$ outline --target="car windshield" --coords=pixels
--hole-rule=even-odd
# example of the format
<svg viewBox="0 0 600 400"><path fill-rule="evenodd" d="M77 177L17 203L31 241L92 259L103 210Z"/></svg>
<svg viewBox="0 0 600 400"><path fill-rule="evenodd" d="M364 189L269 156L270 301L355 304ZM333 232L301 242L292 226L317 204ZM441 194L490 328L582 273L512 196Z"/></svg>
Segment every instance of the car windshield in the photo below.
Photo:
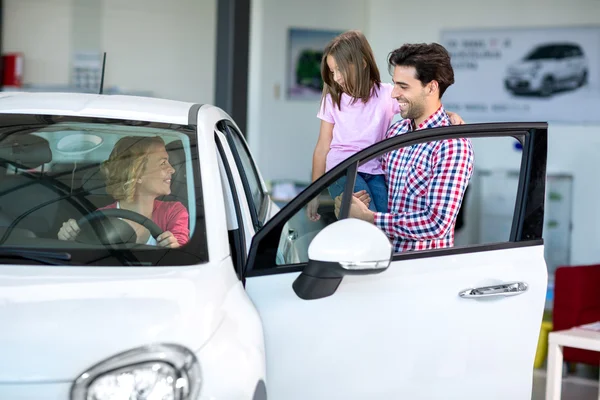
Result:
<svg viewBox="0 0 600 400"><path fill-rule="evenodd" d="M0 114L0 264L47 264L70 265L186 265L208 261L200 186L195 127L137 121L38 115Z"/></svg>
<svg viewBox="0 0 600 400"><path fill-rule="evenodd" d="M525 57L525 60L529 61L549 59L553 59L558 58L560 50L559 46L543 46L535 49Z"/></svg>

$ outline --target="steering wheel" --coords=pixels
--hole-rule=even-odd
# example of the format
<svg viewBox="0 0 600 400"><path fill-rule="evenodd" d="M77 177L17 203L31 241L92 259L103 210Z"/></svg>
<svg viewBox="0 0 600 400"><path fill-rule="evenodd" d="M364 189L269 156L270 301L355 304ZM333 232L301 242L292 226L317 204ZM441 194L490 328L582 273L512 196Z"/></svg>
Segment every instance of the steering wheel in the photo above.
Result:
<svg viewBox="0 0 600 400"><path fill-rule="evenodd" d="M103 244L112 244L135 243L137 238L134 229L127 223L118 219L111 221L107 224L109 218L120 218L130 220L139 224L148 229L153 238L157 239L164 231L154 222L150 219L134 211L119 209L106 209L94 211L84 216L77 221L81 231L77 238L86 243L99 241ZM93 234L91 234L89 227L93 227Z"/></svg>

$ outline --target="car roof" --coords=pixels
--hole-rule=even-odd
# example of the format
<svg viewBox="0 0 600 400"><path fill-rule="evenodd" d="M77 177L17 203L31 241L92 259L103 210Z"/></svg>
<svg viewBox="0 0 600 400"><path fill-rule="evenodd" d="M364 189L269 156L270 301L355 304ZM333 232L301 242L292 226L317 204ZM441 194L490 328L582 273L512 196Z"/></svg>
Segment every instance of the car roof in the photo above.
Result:
<svg viewBox="0 0 600 400"><path fill-rule="evenodd" d="M556 42L552 43L548 43L537 46L537 48L541 49L542 48L552 48L561 47L566 48L564 47L573 48L580 48L580 45L576 44L577 43L563 42Z"/></svg>
<svg viewBox="0 0 600 400"><path fill-rule="evenodd" d="M1 92L0 97L0 113L7 114L65 115L70 116L92 117L122 119L188 125L190 110L195 103L163 99L137 96L76 93L54 93Z"/></svg>

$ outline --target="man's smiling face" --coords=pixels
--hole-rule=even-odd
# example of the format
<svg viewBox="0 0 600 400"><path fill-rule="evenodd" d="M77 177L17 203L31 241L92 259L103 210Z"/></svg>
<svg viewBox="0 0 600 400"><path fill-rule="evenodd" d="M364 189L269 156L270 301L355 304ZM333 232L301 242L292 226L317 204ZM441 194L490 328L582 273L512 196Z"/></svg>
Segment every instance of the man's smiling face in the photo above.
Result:
<svg viewBox="0 0 600 400"><path fill-rule="evenodd" d="M412 66L395 66L393 76L394 87L391 96L398 101L401 110L400 113L403 119L419 119L425 113L427 96L426 90L428 85L424 87L421 82L416 77L416 69Z"/></svg>

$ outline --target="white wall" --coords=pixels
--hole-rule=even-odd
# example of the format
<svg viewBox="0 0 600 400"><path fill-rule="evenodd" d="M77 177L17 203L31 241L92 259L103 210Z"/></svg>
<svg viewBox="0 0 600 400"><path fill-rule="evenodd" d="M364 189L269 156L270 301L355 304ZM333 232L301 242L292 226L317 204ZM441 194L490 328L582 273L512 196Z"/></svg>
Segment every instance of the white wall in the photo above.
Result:
<svg viewBox="0 0 600 400"><path fill-rule="evenodd" d="M216 0L126 0L104 0L102 20L102 42L107 53L106 85L113 85L130 90L151 90L158 97L212 104L214 95L216 28Z"/></svg>
<svg viewBox="0 0 600 400"><path fill-rule="evenodd" d="M24 53L24 84L68 84L70 75L69 70L70 60L72 13L71 0L5 0L3 6L2 35L2 49L4 53L20 51Z"/></svg>
<svg viewBox="0 0 600 400"><path fill-rule="evenodd" d="M90 0L70 0L72 12L71 29L71 50L75 51L80 50L95 50L102 49L102 12L104 5L104 1Z"/></svg>
<svg viewBox="0 0 600 400"><path fill-rule="evenodd" d="M292 179L304 181L310 181L312 154L318 136L319 121L316 117L319 105L318 101L293 101L286 99L285 90L288 27L340 30L356 29L365 30L367 21L368 9L368 0L305 0L301 1L279 0L252 0L252 22L251 26L249 99L248 134L250 144L265 179Z"/></svg>
<svg viewBox="0 0 600 400"><path fill-rule="evenodd" d="M370 0L369 27L368 35L383 74L386 68L386 56L392 50L407 42L431 42L440 40L440 30L451 28L480 28L571 26L600 24L600 1L596 0L506 0L499 2L485 2L466 0L450 3L440 0L429 0L426 11L420 2L400 2L396 0ZM571 243L571 264L600 263L600 208L598 204L600 196L600 182L598 178L596 157L600 152L600 125L588 125L572 126L550 122L549 137L548 171L560 171L574 176L573 201L573 227ZM484 151L479 150L476 158L482 167L501 164L514 151L507 148L506 153L500 152L496 147ZM454 86L459 87L460 82L456 82Z"/></svg>
<svg viewBox="0 0 600 400"><path fill-rule="evenodd" d="M65 85L69 83L71 58L73 50L98 50L107 52L105 87L117 86L124 91L151 91L153 96L195 102L212 103L214 98L214 80L216 33L216 0L75 0L4 0L3 38L3 51L20 51L24 53L24 83L36 85ZM88 49L77 47L92 45L101 47Z"/></svg>

